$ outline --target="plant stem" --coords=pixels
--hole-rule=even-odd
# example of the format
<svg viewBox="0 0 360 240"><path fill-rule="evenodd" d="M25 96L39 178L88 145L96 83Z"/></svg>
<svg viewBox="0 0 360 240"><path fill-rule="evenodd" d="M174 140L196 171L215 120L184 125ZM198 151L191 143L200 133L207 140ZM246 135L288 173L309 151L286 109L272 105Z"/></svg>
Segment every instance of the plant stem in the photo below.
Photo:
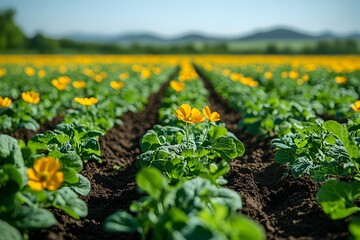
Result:
<svg viewBox="0 0 360 240"><path fill-rule="evenodd" d="M207 127L205 133L203 137L203 139L201 143L202 145L205 140L207 136L208 130L209 132L210 125L210 121L208 121Z"/></svg>
<svg viewBox="0 0 360 240"><path fill-rule="evenodd" d="M189 129L188 124L187 122L185 127L186 129L186 140L187 146L189 143L189 132L188 127Z"/></svg>

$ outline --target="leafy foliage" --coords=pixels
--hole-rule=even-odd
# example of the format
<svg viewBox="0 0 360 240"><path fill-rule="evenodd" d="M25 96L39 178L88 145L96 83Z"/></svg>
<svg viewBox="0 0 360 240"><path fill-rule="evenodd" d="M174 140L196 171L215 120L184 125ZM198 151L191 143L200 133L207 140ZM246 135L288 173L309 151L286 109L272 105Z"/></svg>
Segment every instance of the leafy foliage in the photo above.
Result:
<svg viewBox="0 0 360 240"><path fill-rule="evenodd" d="M136 180L138 187L148 195L141 200L132 204L130 208L136 215L134 216L124 211L119 211L110 216L106 221L105 230L112 232L138 232L144 236L151 236L152 239L162 239L166 238L179 239L264 239L264 234L263 229L249 219L235 212L242 208L241 200L237 193L227 189L218 188L209 181L198 177L176 186L169 186L167 179L163 177L159 171L153 168L146 168L141 170L137 176Z"/></svg>

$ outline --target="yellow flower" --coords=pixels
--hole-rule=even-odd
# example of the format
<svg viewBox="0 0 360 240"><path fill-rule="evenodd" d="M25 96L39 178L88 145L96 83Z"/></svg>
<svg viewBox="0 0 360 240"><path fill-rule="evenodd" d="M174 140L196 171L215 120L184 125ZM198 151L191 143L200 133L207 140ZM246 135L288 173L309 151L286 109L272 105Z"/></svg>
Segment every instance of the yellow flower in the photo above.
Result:
<svg viewBox="0 0 360 240"><path fill-rule="evenodd" d="M74 88L81 89L86 87L86 82L84 81L74 81L72 84Z"/></svg>
<svg viewBox="0 0 360 240"><path fill-rule="evenodd" d="M60 187L64 180L64 173L59 171L61 166L59 162L55 158L49 157L44 157L39 159L34 163L33 168L29 168L27 171L27 175L29 179L28 184L31 189L37 191L41 191L42 189L55 190Z"/></svg>
<svg viewBox="0 0 360 240"><path fill-rule="evenodd" d="M5 76L7 72L6 69L2 68L0 68L0 77Z"/></svg>
<svg viewBox="0 0 360 240"><path fill-rule="evenodd" d="M29 76L34 76L35 74L35 69L31 67L26 67L25 70L26 75Z"/></svg>
<svg viewBox="0 0 360 240"><path fill-rule="evenodd" d="M124 87L124 83L123 82L111 81L110 84L111 88L112 88L116 90L122 89Z"/></svg>
<svg viewBox="0 0 360 240"><path fill-rule="evenodd" d="M74 101L84 106L91 106L97 103L98 101L98 99L93 97L88 98L84 98L76 97L75 96Z"/></svg>
<svg viewBox="0 0 360 240"><path fill-rule="evenodd" d="M71 80L70 77L66 76L60 76L58 79L59 83L64 84L66 85L70 83Z"/></svg>
<svg viewBox="0 0 360 240"><path fill-rule="evenodd" d="M10 106L12 102L12 100L7 97L3 98L0 96L0 108L6 108Z"/></svg>
<svg viewBox="0 0 360 240"><path fill-rule="evenodd" d="M231 70L229 69L224 69L223 71L223 75L228 76L231 74Z"/></svg>
<svg viewBox="0 0 360 240"><path fill-rule="evenodd" d="M151 71L148 69L142 69L141 72L141 77L142 79L146 79L150 77L151 75Z"/></svg>
<svg viewBox="0 0 360 240"><path fill-rule="evenodd" d="M59 72L62 73L68 72L67 71L67 67L65 65L61 65L59 68Z"/></svg>
<svg viewBox="0 0 360 240"><path fill-rule="evenodd" d="M152 69L152 72L157 75L161 73L161 69L158 67L156 67Z"/></svg>
<svg viewBox="0 0 360 240"><path fill-rule="evenodd" d="M139 72L141 70L141 66L139 65L133 65L132 67L132 71L135 72Z"/></svg>
<svg viewBox="0 0 360 240"><path fill-rule="evenodd" d="M61 91L66 89L67 85L68 84L64 84L59 81L61 80L53 79L52 81L52 85L56 88Z"/></svg>
<svg viewBox="0 0 360 240"><path fill-rule="evenodd" d="M203 115L210 121L213 122L219 121L220 119L220 114L217 112L211 112L210 108L208 107L210 106L205 106L202 110Z"/></svg>
<svg viewBox="0 0 360 240"><path fill-rule="evenodd" d="M335 79L336 83L341 84L345 84L347 81L348 80L344 77L342 76L339 76L335 77Z"/></svg>
<svg viewBox="0 0 360 240"><path fill-rule="evenodd" d="M360 112L360 100L358 100L353 104L351 104L351 107L354 111L359 112Z"/></svg>
<svg viewBox="0 0 360 240"><path fill-rule="evenodd" d="M40 96L39 93L38 93L34 91L30 91L26 92L23 92L22 94L22 98L25 102L33 104L38 104L40 100Z"/></svg>
<svg viewBox="0 0 360 240"><path fill-rule="evenodd" d="M281 73L282 78L288 78L288 72L284 71Z"/></svg>
<svg viewBox="0 0 360 240"><path fill-rule="evenodd" d="M268 80L272 78L273 76L272 72L268 71L269 72L265 72L264 76L266 80L267 79Z"/></svg>
<svg viewBox="0 0 360 240"><path fill-rule="evenodd" d="M289 77L293 79L297 79L299 77L299 73L295 71L290 71L289 73Z"/></svg>
<svg viewBox="0 0 360 240"><path fill-rule="evenodd" d="M177 92L182 92L185 88L185 83L183 82L176 81L172 80L171 82L170 80L170 84L171 88Z"/></svg>
<svg viewBox="0 0 360 240"><path fill-rule="evenodd" d="M175 115L179 120L192 124L195 123L200 123L205 121L205 119L202 115L200 111L196 108L190 108L192 107L188 104L182 104L179 109L176 110Z"/></svg>
<svg viewBox="0 0 360 240"><path fill-rule="evenodd" d="M127 73L123 73L119 74L119 79L122 80L126 80L129 76L129 74Z"/></svg>
<svg viewBox="0 0 360 240"><path fill-rule="evenodd" d="M309 75L305 74L306 75L303 75L301 79L306 82L307 81L310 79Z"/></svg>
<svg viewBox="0 0 360 240"><path fill-rule="evenodd" d="M103 81L104 77L100 74L97 74L93 75L93 78L96 82L101 83Z"/></svg>
<svg viewBox="0 0 360 240"><path fill-rule="evenodd" d="M43 70L39 70L38 75L38 77L42 78L46 76L46 72Z"/></svg>

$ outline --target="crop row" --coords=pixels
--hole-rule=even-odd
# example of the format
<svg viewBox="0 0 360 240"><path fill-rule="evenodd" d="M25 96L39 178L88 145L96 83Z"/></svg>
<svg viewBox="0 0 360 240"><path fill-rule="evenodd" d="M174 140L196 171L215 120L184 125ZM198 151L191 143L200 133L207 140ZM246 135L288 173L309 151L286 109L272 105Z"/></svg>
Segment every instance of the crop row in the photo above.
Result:
<svg viewBox="0 0 360 240"><path fill-rule="evenodd" d="M289 172L296 177L308 175L314 180L322 184L317 194L317 200L325 213L335 220L353 216L349 225L349 230L355 239L359 238L360 217L355 215L360 211L357 204L360 198L360 188L359 177L360 161L359 152L360 146L359 103L359 71L337 72L321 67L309 71L303 66L295 67L287 65L277 66L274 70L272 65L264 64L258 64L243 66L215 66L199 64L197 70L210 81L219 95L226 99L231 107L243 115L238 126L249 132L260 135L265 134L273 136L272 144L276 149L275 161L288 166Z"/></svg>
<svg viewBox="0 0 360 240"><path fill-rule="evenodd" d="M52 117L65 111L64 121L54 129L34 136L26 143L15 139L5 134L0 135L0 173L1 178L0 191L2 196L0 203L0 226L4 239L18 239L27 238L28 230L47 228L54 225L56 221L52 212L47 208L56 208L76 219L86 216L88 212L87 204L78 196L84 196L88 194L91 188L89 180L82 175L83 164L90 160L101 162L101 155L99 143L99 138L116 123L121 123L118 119L124 113L128 111L137 111L144 107L150 94L156 92L174 70L174 68L165 68L163 73L159 66L148 67L135 65L119 68L120 74L115 72L114 66L91 66L96 72L103 68L102 73L95 73L88 66L69 75L59 69L61 73L44 68L35 70L35 67L26 67L24 73L29 77L25 78L23 73L15 74L10 74L2 79L2 92L11 94L1 98L1 125L3 130L10 132L22 127L27 129L36 130L41 122ZM43 73L47 69L48 79L41 79L40 84L29 84L29 79L36 74ZM7 68L7 72L16 71L17 66ZM106 70L113 69L112 76L107 76ZM43 111L54 106L51 113ZM14 77L20 80L14 82ZM115 75L118 80L113 80ZM141 88L141 93L137 90Z"/></svg>
<svg viewBox="0 0 360 240"><path fill-rule="evenodd" d="M138 157L137 162L141 169L136 178L137 185L145 195L141 200L135 202L130 206L131 214L121 209L107 219L105 230L112 232L138 232L143 239L264 239L264 232L262 227L243 215L237 213L242 207L241 197L234 191L219 186L227 183L224 176L230 169L229 162L238 157L242 156L245 150L243 144L219 122L222 117L216 112L212 112L208 105L208 94L191 65L187 63L182 65L178 79L170 82L170 86L166 91L159 113L161 125L156 125L143 136L140 143L142 152Z"/></svg>

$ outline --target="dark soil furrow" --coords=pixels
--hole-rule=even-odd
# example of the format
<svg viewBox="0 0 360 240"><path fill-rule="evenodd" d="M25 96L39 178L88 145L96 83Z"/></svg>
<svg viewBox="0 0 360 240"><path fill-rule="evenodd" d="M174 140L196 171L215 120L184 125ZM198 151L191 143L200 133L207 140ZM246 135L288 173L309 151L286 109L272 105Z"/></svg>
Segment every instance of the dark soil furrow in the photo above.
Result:
<svg viewBox="0 0 360 240"><path fill-rule="evenodd" d="M64 118L63 116L59 115L58 116L49 121L45 121L42 125L41 123L40 126L39 130L35 131L30 130L22 128L17 129L17 130L12 133L8 134L11 136L17 139L23 140L26 142L32 137L37 134L46 132L48 130L52 130L56 128L56 126L62 122L63 122Z"/></svg>
<svg viewBox="0 0 360 240"><path fill-rule="evenodd" d="M135 161L140 152L140 147L139 140L158 120L158 111L165 88L169 85L167 81L161 88L158 93L151 95L145 109L140 112L128 112L122 117L123 125L113 127L106 135L100 138L100 143L102 155L104 162L100 164L93 162L88 162L81 173L91 181L92 188L89 194L82 199L87 203L89 211L88 216L79 220L75 220L61 212L54 210L59 223L50 229L31 233L31 239L134 239L138 239L138 235L117 235L105 234L103 230L104 219L119 209L128 209L132 201L140 198L139 194L136 190L135 178L137 170L135 166ZM113 166L120 166L120 171L115 170Z"/></svg>
<svg viewBox="0 0 360 240"><path fill-rule="evenodd" d="M208 80L198 72L203 79L204 83L210 94L209 100L212 111L218 111L221 115L221 121L225 123L228 129L232 132L244 143L246 150L244 156L232 162L231 170L225 177L228 181L227 187L236 191L242 196L244 207L242 212L263 225L266 231L267 239L301 239L305 240L334 239L347 239L348 235L347 226L347 222L343 220L333 221L325 215L316 200L316 193L320 185L305 176L297 179L289 175L285 166L274 162L275 151L271 146L271 139L269 138L255 136L247 133L238 128L238 123L242 115L229 108L226 101L217 94Z"/></svg>

